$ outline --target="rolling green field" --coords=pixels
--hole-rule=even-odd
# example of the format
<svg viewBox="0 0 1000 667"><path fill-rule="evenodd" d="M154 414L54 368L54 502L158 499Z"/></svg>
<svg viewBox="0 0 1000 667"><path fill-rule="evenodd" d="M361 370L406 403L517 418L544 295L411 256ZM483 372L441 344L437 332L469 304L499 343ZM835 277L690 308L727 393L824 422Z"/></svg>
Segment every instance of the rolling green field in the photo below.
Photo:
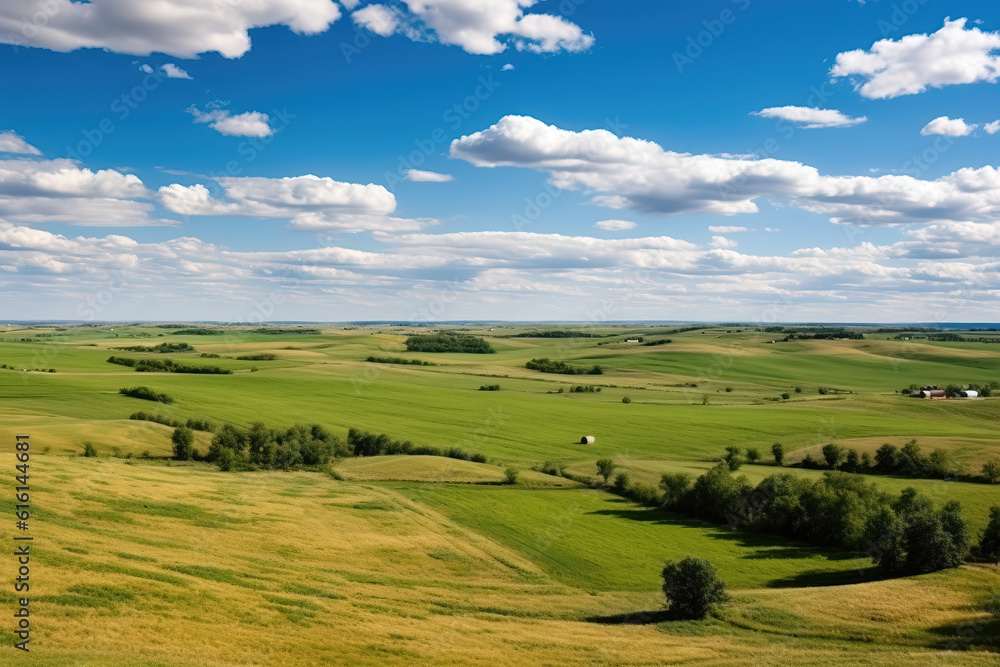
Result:
<svg viewBox="0 0 1000 667"><path fill-rule="evenodd" d="M491 342L497 354L408 353L403 342L419 329L323 326L320 334L263 334L231 326L218 335L177 335L168 327L0 328L0 434L11 478L4 509L13 513L14 435L30 433L33 549L32 655L15 655L8 624L0 659L5 664L67 665L406 664L748 664L766 659L773 664L996 664L1000 623L986 606L1000 590L997 567L974 564L932 574L883 579L866 558L781 538L760 536L644 507L582 483L530 470L545 462L558 463L580 479L594 478L597 458L612 457L635 480L656 483L663 472L705 472L729 446L758 447L768 461L771 443L782 442L790 464L832 442L872 453L884 442L945 449L972 473L1000 453L1000 398L929 401L900 396L907 385L983 384L1000 380L1000 348L987 344L891 340L885 333L858 340L781 340L783 335L723 326L673 333L666 327L587 327L602 338L515 338L525 327L471 328ZM486 456L487 464L424 455L343 459L320 471L221 472L207 463L170 461L172 427L128 418L140 409L182 421L190 418L247 427L256 420L277 428L315 422L342 436L353 427L440 448L456 447ZM659 574L665 561L689 555L711 559L728 584L734 600L703 622L663 621ZM939 504L959 499L977 540L991 505L1000 505L1000 485L866 476L890 493L913 486ZM142 373L105 361L112 355L229 368L232 375ZM601 375L559 375L527 370L524 362L542 357L605 370ZM196 352L159 354L112 348L186 341ZM173 397L170 405L121 396L118 389L143 385ZM432 361L434 366L393 365L363 361L372 354ZM740 469L754 483L779 470L771 464ZM635 334L672 343L646 347L623 342ZM197 431L195 447L206 453L212 434ZM274 360L242 361L235 356L272 352ZM781 471L811 478L824 473L786 466ZM519 470L517 485L502 484L508 467ZM599 387L601 392L571 393L577 385ZM80 457L87 442L100 456Z"/></svg>

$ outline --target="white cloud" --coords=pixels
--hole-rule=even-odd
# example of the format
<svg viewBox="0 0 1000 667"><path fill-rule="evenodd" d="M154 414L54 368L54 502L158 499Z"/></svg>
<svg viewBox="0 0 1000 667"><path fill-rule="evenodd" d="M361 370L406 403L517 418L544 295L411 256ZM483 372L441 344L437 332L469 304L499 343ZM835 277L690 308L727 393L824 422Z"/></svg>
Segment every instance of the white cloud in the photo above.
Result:
<svg viewBox="0 0 1000 667"><path fill-rule="evenodd" d="M217 198L203 185L184 186L176 183L159 189L159 200L167 210L185 215L239 216L288 219L292 228L310 231L416 230L434 222L429 220L414 220L389 217L396 207L395 196L381 185L347 183L311 175L297 177L275 178L251 177L227 177L216 179L221 191Z"/></svg>
<svg viewBox="0 0 1000 667"><path fill-rule="evenodd" d="M979 126L976 124L967 124L962 118L952 119L946 116L941 116L931 121L920 130L920 134L924 136L933 135L938 135L956 137L966 136L972 133Z"/></svg>
<svg viewBox="0 0 1000 667"><path fill-rule="evenodd" d="M942 28L933 34L912 34L897 40L886 39L875 42L869 51L861 49L838 54L830 74L834 77L860 76L865 82L857 89L865 98L882 99L924 92L929 87L976 83L981 81L995 83L1000 75L1000 57L995 53L1000 47L1000 32L982 32L977 28L965 29L967 18L953 20L946 19Z"/></svg>
<svg viewBox="0 0 1000 667"><path fill-rule="evenodd" d="M637 226L635 222L623 220L611 219L607 220L599 221L594 224L594 227L609 231L620 231L632 229Z"/></svg>
<svg viewBox="0 0 1000 667"><path fill-rule="evenodd" d="M805 129L811 129L835 127L848 127L865 122L868 117L850 117L835 109L823 109L807 107L789 106L767 108L757 112L752 112L752 115L768 118L777 118L791 122Z"/></svg>
<svg viewBox="0 0 1000 667"><path fill-rule="evenodd" d="M203 111L193 106L185 110L193 115L195 123L209 123L212 128L226 136L261 137L271 136L275 131L269 125L269 115L254 111L237 114L232 114L228 109L216 108Z"/></svg>
<svg viewBox="0 0 1000 667"><path fill-rule="evenodd" d="M404 179L415 182L448 182L453 180L453 176L449 174L413 169L408 169L403 172Z"/></svg>
<svg viewBox="0 0 1000 667"><path fill-rule="evenodd" d="M777 228L765 227L765 232L771 233L775 233L780 232L780 228Z"/></svg>
<svg viewBox="0 0 1000 667"><path fill-rule="evenodd" d="M708 227L708 230L713 233L735 233L753 231L748 228L743 226L727 226L714 225Z"/></svg>
<svg viewBox="0 0 1000 667"><path fill-rule="evenodd" d="M228 58L239 58L251 48L249 29L283 24L296 33L308 35L322 33L340 17L340 10L333 0L255 0L240 2L193 2L189 0L159 0L155 2L128 2L120 0L91 0L85 3L66 0L48 0L42 4L34 0L5 0L0 6L0 42L63 52L84 48L97 48L119 53L143 55L159 52L182 58L195 58L199 53L216 52Z"/></svg>
<svg viewBox="0 0 1000 667"><path fill-rule="evenodd" d="M6 153L32 155L42 155L41 151L35 147L27 143L25 139L12 130L0 132L0 153Z"/></svg>
<svg viewBox="0 0 1000 667"><path fill-rule="evenodd" d="M1000 129L1000 120L995 120L984 125L983 128L987 133L991 135L997 133Z"/></svg>
<svg viewBox="0 0 1000 667"><path fill-rule="evenodd" d="M145 64L140 65L139 70L147 74L152 74L154 71L152 67L148 64L143 63Z"/></svg>
<svg viewBox="0 0 1000 667"><path fill-rule="evenodd" d="M50 160L14 159L0 161L0 216L11 221L30 224L54 222L78 225L107 226L130 226L174 223L150 218L151 204L134 200L149 198L150 194L138 177L113 170L92 171L78 166L74 161L63 159Z"/></svg>
<svg viewBox="0 0 1000 667"><path fill-rule="evenodd" d="M385 5L379 4L372 4L352 13L352 18L355 23L381 36L386 37L393 34L400 25L400 19L399 12Z"/></svg>
<svg viewBox="0 0 1000 667"><path fill-rule="evenodd" d="M713 248L722 249L735 249L738 245L737 241L721 236L713 236L709 246Z"/></svg>
<svg viewBox="0 0 1000 667"><path fill-rule="evenodd" d="M160 68L168 78L187 79L192 79L192 77L184 70L172 63L164 63Z"/></svg>
<svg viewBox="0 0 1000 667"><path fill-rule="evenodd" d="M628 208L645 213L670 214L697 212L728 215L757 212L756 198L780 198L807 211L827 215L834 222L866 225L961 220L985 220L1000 217L1000 172L995 166L960 170L931 181L901 175L868 176L824 176L813 167L792 161L678 153L666 150L652 142L626 137L620 138L605 130L567 131L529 117L507 116L491 127L451 142L451 155L481 167L514 166L544 171L555 188L586 191L592 204L618 209Z"/></svg>
<svg viewBox="0 0 1000 667"><path fill-rule="evenodd" d="M501 71L511 71L515 69L514 65L510 63L506 63L501 67Z"/></svg>
<svg viewBox="0 0 1000 667"><path fill-rule="evenodd" d="M535 4L536 0L402 0L408 12L379 3L370 4L352 13L352 17L359 24L383 36L399 32L414 40L436 39L442 43L459 46L469 53L487 55L503 52L511 42L517 49L541 53L564 51L575 52L585 50L593 44L593 36L584 33L578 25L554 14L524 13L524 9ZM349 10L361 3L352 2Z"/></svg>

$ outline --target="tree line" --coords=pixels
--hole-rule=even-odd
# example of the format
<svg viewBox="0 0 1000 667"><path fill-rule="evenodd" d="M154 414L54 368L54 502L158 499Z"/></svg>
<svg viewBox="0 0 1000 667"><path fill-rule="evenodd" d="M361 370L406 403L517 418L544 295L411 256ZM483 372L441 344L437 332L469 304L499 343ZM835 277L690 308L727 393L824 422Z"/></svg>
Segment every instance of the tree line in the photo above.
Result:
<svg viewBox="0 0 1000 667"><path fill-rule="evenodd" d="M419 366L435 366L435 363L418 359L408 359L403 357L383 356L368 356L366 362L388 364L412 365Z"/></svg>
<svg viewBox="0 0 1000 667"><path fill-rule="evenodd" d="M883 492L873 483L858 475L838 471L828 472L815 481L786 474L771 475L754 487L745 476L734 476L725 460L694 480L688 473L663 473L659 490L648 484L631 482L624 471L610 481L617 467L611 458L597 461L598 470L608 490L641 503L746 530L798 539L814 544L868 555L875 564L888 571L904 569L923 572L955 567L971 556L994 561L1000 560L1000 507L990 508L991 519L977 547L973 549L970 531L958 501L950 501L940 508L911 487L896 496Z"/></svg>
<svg viewBox="0 0 1000 667"><path fill-rule="evenodd" d="M152 346L146 346L138 345L134 346L114 347L110 349L122 351L137 352L170 353L196 352L195 348L186 342L173 343L165 342Z"/></svg>
<svg viewBox="0 0 1000 667"><path fill-rule="evenodd" d="M134 368L138 372L165 372L199 374L232 374L233 370L214 366L191 365L179 363L171 359L140 359L112 356L107 359L107 362Z"/></svg>
<svg viewBox="0 0 1000 667"><path fill-rule="evenodd" d="M129 419L153 422L176 428L185 427L192 430L208 432L215 432L218 428L218 424L205 420L198 420L190 418L185 421L176 419L172 419L164 415L142 411L136 411L130 415Z"/></svg>
<svg viewBox="0 0 1000 667"><path fill-rule="evenodd" d="M525 367L531 370L536 370L540 372L573 375L596 375L603 374L604 370L601 366L597 365L587 368L572 366L563 361L554 361L547 358L537 358L526 362Z"/></svg>

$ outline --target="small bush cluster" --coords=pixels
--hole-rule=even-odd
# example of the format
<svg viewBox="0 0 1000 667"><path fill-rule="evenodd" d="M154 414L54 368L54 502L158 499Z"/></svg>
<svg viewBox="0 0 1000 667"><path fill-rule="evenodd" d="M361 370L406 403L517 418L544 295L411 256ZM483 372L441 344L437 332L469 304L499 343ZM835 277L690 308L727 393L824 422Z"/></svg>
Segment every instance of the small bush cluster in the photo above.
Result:
<svg viewBox="0 0 1000 667"><path fill-rule="evenodd" d="M602 387L597 387L590 385L578 385L570 388L569 391L571 393L598 393L602 391Z"/></svg>
<svg viewBox="0 0 1000 667"><path fill-rule="evenodd" d="M248 354L235 357L236 360L255 361L268 361L277 359L277 355L270 353L256 353L254 354Z"/></svg>
<svg viewBox="0 0 1000 667"><path fill-rule="evenodd" d="M172 419L164 415L142 411L138 411L131 414L129 419L136 420L148 421L169 426L176 428L181 427L185 427L193 430L209 432L215 432L218 426L210 421L190 419L184 421Z"/></svg>
<svg viewBox="0 0 1000 667"><path fill-rule="evenodd" d="M537 358L525 363L525 368L532 370L536 370L540 372L573 375L596 375L603 374L603 369L600 365L595 365L589 368L571 366L563 361L553 361L548 358Z"/></svg>
<svg viewBox="0 0 1000 667"><path fill-rule="evenodd" d="M491 385L482 385L479 387L479 391L500 391L500 384L493 384Z"/></svg>
<svg viewBox="0 0 1000 667"><path fill-rule="evenodd" d="M146 386L140 386L128 388L119 388L119 394L134 398L159 402L167 404L173 403L173 398L164 393L159 393Z"/></svg>

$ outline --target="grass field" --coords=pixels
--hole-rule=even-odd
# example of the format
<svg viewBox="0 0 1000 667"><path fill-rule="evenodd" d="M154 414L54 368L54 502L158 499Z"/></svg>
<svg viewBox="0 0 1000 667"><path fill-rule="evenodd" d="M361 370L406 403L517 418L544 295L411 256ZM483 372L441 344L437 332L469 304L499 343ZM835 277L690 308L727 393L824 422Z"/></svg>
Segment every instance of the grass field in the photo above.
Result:
<svg viewBox="0 0 1000 667"><path fill-rule="evenodd" d="M925 401L901 397L897 389L915 384L984 383L1000 380L1000 351L988 344L903 342L872 335L860 340L771 342L782 335L720 327L668 334L665 328L609 327L591 329L610 337L591 339L509 338L525 328L476 329L498 349L494 355L407 353L403 343L414 330L323 327L322 334L257 334L234 328L213 336L179 335L151 326L0 329L0 422L0 447L12 473L14 434L30 433L32 445L32 654L15 653L8 624L0 664L62 665L565 664L750 664L853 665L996 664L1000 623L986 608L1000 589L997 568L978 564L927 575L882 579L865 559L788 540L749 534L636 505L606 492L528 469L549 460L591 477L598 457L613 457L634 479L654 483L666 471L704 472L729 445L758 447L767 458L772 442L783 442L792 462L832 441L866 451L915 438L925 449L946 448L971 469L1000 454L1000 399ZM140 410L182 420L193 418L246 426L257 419L277 428L316 422L341 435L352 426L425 445L456 447L487 456L488 464L426 456L342 459L326 471L220 473L208 464L169 462L171 427L128 419ZM704 622L664 621L659 573L665 561L695 554L710 559L728 583L734 600ZM959 499L975 532L984 527L990 505L1000 505L1000 485L868 476L889 492L913 486L939 503ZM233 375L141 373L105 361L111 354L231 368ZM562 376L527 370L523 363L538 356L606 369L602 375ZM117 389L141 384L174 397L170 405L125 397ZM121 352L113 347L189 342L195 353ZM363 359L382 354L433 361L435 366L373 364ZM740 469L754 483L779 469L759 464ZM674 341L650 348L623 342L635 334ZM240 361L233 357L261 352L276 354L273 361ZM519 469L519 484L503 485L506 467ZM576 384L601 387L600 393L569 393ZM195 446L205 452L212 434L198 432ZM786 467L782 471L813 478L823 472ZM87 442L97 445L98 458L79 457ZM3 509L13 510L13 476ZM501 391L478 391L482 384L500 384ZM9 609L15 600L9 587L2 600Z"/></svg>

